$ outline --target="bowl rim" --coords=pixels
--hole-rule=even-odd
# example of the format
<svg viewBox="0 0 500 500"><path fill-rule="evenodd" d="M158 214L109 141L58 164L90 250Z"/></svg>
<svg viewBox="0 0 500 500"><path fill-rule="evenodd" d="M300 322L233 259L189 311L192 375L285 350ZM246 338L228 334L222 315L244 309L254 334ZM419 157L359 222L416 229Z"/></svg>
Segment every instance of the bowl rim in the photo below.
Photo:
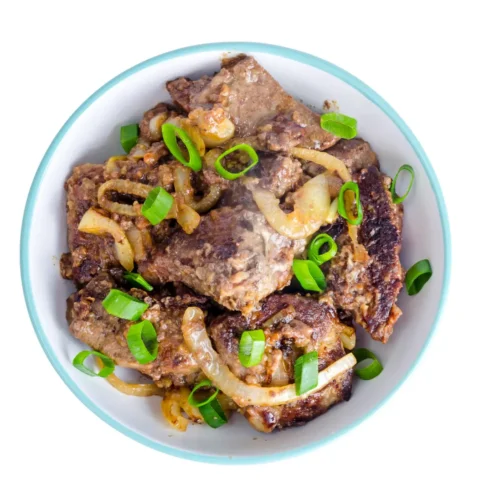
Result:
<svg viewBox="0 0 500 500"><path fill-rule="evenodd" d="M435 332L443 311L448 292L451 269L451 239L449 222L443 194L436 175L426 154L414 134L392 107L380 96L368 86L357 78L334 64L310 54L281 46L250 42L216 42L185 47L158 55L142 62L123 72L105 84L84 101L69 118L56 135L43 157L34 177L27 199L22 223L20 253L21 277L24 296L30 318L41 346L52 365L64 382L78 399L101 419L115 429L138 442L151 448L176 457L202 462L228 465L233 464L251 464L264 463L289 458L305 453L328 443L350 431L372 415L386 403L398 390L417 366L429 344ZM51 160L53 154L68 131L83 112L100 97L126 78L148 67L184 56L211 51L217 51L224 53L229 51L266 53L279 56L320 69L342 80L360 92L382 110L399 129L413 148L425 171L437 200L443 236L444 252L444 268L441 295L437 312L426 340L413 364L389 394L365 415L354 421L340 431L319 441L292 450L259 456L237 457L213 455L184 451L152 440L120 423L96 405L73 381L57 358L42 327L37 311L30 284L29 245L33 212L44 173Z"/></svg>

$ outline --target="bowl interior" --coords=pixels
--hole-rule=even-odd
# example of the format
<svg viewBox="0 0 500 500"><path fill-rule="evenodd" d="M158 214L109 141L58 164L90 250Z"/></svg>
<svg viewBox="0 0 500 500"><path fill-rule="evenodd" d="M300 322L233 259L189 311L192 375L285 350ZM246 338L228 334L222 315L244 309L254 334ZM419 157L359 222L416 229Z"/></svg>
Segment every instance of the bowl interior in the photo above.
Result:
<svg viewBox="0 0 500 500"><path fill-rule="evenodd" d="M211 461L254 461L282 456L317 444L348 429L368 415L390 395L410 371L423 349L434 327L442 301L447 280L447 229L443 202L433 173L416 141L394 112L368 88L338 68L318 59L284 49L250 44L226 44L187 49L160 56L124 73L97 92L75 113L54 141L42 163L30 194L23 229L22 254L23 279L29 310L44 349L61 376L84 403L115 427L141 442L166 452L190 458ZM369 347L378 355L384 366L383 374L371 382L355 381L352 399L335 407L306 426L265 436L253 430L240 415L234 415L229 424L215 431L205 426L190 426L188 432L180 433L168 427L161 415L159 398L135 398L122 395L100 379L88 377L73 368L70 360L84 347L69 334L65 318L65 300L75 288L59 276L58 258L67 248L66 238L64 182L74 165L85 162L102 162L111 155L120 154L119 129L121 125L140 120L142 113L160 101L169 100L164 84L167 80L186 75L194 77L213 72L219 68L221 55L251 52L293 96L320 111L325 99L336 100L341 112L357 118L360 136L369 141L379 158L382 170L392 177L404 162L414 166L416 177L412 192L405 203L402 261L405 269L422 258L431 259L434 275L421 294L410 298L403 290L398 302L403 314L388 345L376 344L363 333L358 336L358 345Z"/></svg>

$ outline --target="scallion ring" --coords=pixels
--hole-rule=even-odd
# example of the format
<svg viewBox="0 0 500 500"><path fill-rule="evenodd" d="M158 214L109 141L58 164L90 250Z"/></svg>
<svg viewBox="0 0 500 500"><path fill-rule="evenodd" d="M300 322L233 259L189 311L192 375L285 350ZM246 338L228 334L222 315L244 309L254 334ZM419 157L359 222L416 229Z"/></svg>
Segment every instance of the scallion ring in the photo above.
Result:
<svg viewBox="0 0 500 500"><path fill-rule="evenodd" d="M330 113L323 114L320 119L321 127L326 131L338 137L345 139L351 139L355 137L357 133L357 120L346 115L332 112Z"/></svg>
<svg viewBox="0 0 500 500"><path fill-rule="evenodd" d="M139 136L139 128L138 124L130 124L121 127L120 132L120 141L123 148L128 154L131 150L137 143Z"/></svg>
<svg viewBox="0 0 500 500"><path fill-rule="evenodd" d="M132 285L136 285L141 287L147 291L152 291L153 287L138 273L129 272L125 272L123 276L125 280L132 284Z"/></svg>
<svg viewBox="0 0 500 500"><path fill-rule="evenodd" d="M404 164L406 165L401 166L398 171L391 184L390 190L391 192L393 202L396 204L402 203L406 198L410 192L414 181L415 176L414 169L410 165ZM407 190L403 196L398 196L396 192L396 184L399 176L402 171L407 171L410 175L410 181Z"/></svg>
<svg viewBox="0 0 500 500"><path fill-rule="evenodd" d="M147 364L152 362L157 358L158 352L158 343L156 330L152 323L148 320L143 321L132 325L129 329L127 335L127 343L131 353L140 364Z"/></svg>
<svg viewBox="0 0 500 500"><path fill-rule="evenodd" d="M423 287L432 276L432 268L429 260L425 259L416 263L408 269L405 278L405 282L407 291L410 296L415 295L420 292Z"/></svg>
<svg viewBox="0 0 500 500"><path fill-rule="evenodd" d="M212 387L212 383L206 379L196 385L192 390L188 398L188 402L191 406L199 408L209 403L215 399L219 392L219 388L216 388L215 392L206 399L201 401L196 400L194 396L199 389L203 387Z"/></svg>
<svg viewBox="0 0 500 500"><path fill-rule="evenodd" d="M299 395L303 394L315 388L318 384L318 351L313 351L300 356L296 361L294 367L294 371L296 390L296 394Z"/></svg>
<svg viewBox="0 0 500 500"><path fill-rule="evenodd" d="M317 235L309 245L307 254L309 259L318 265L321 265L326 262L332 259L336 255L338 248L336 243L333 238L329 235L325 233L320 233L322 234ZM327 251L321 254L319 253L321 249L325 244L328 245Z"/></svg>
<svg viewBox="0 0 500 500"><path fill-rule="evenodd" d="M142 214L152 225L156 225L163 221L172 207L174 201L173 196L160 186L158 186L150 191L141 209Z"/></svg>
<svg viewBox="0 0 500 500"><path fill-rule="evenodd" d="M365 348L357 348L352 351L352 353L356 358L358 364L367 359L371 359L372 361L369 365L363 368L354 368L355 374L360 378L364 380L370 380L378 376L383 370L383 366L374 354L369 350Z"/></svg>
<svg viewBox="0 0 500 500"><path fill-rule="evenodd" d="M97 376L105 378L113 373L115 366L114 362L107 356L97 351L84 350L77 354L73 360L73 366L79 370L87 375L92 376ZM91 355L93 355L100 358L102 361L104 366L99 372L95 372L84 365L84 361Z"/></svg>
<svg viewBox="0 0 500 500"><path fill-rule="evenodd" d="M344 184L343 184L339 194L338 200L338 213L352 225L357 225L361 224L363 217L363 212L360 197L359 185L356 182L350 181ZM357 215L355 219L350 218L345 205L345 195L346 191L350 191L354 192Z"/></svg>
<svg viewBox="0 0 500 500"><path fill-rule="evenodd" d="M222 407L217 399L213 399L207 404L205 404L199 407L199 410L204 420L209 426L213 428L217 428L227 423L227 418Z"/></svg>
<svg viewBox="0 0 500 500"><path fill-rule="evenodd" d="M143 313L150 307L145 303L128 294L116 289L111 289L110 291L102 303L103 307L109 314L126 320L135 321L139 319Z"/></svg>
<svg viewBox="0 0 500 500"><path fill-rule="evenodd" d="M162 128L162 133L163 139L169 151L179 162L195 171L201 170L202 166L202 161L199 152L187 133L182 129L170 123L163 123ZM187 161L177 142L177 138L179 138L186 148L189 156Z"/></svg>
<svg viewBox="0 0 500 500"><path fill-rule="evenodd" d="M293 264L293 271L302 287L306 290L320 292L324 291L326 288L326 279L323 273L317 264L310 260L306 260L294 259Z"/></svg>
<svg viewBox="0 0 500 500"><path fill-rule="evenodd" d="M264 332L262 329L258 330L244 331L241 336L239 343L239 360L244 367L251 367L257 365L261 362L265 350L266 338Z"/></svg>
<svg viewBox="0 0 500 500"><path fill-rule="evenodd" d="M216 160L214 165L216 170L219 175L225 179L230 180L234 180L244 175L251 169L259 162L259 158L254 148L247 144L239 144L223 152ZM223 158L232 153L239 150L244 151L250 157L251 163L240 172L231 172L225 169L222 163Z"/></svg>

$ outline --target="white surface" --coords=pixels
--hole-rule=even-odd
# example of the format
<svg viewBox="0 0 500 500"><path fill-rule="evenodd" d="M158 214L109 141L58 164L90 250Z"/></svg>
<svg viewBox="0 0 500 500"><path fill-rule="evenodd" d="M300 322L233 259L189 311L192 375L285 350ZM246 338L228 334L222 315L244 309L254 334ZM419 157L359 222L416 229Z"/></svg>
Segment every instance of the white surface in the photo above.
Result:
<svg viewBox="0 0 500 500"><path fill-rule="evenodd" d="M388 404L356 430L309 455L269 465L231 468L226 475L220 466L190 463L155 453L112 430L81 405L60 380L41 351L24 308L17 266L17 243L22 209L32 176L48 144L69 114L96 88L127 67L154 54L194 43L243 38L241 24L221 27L221 21L211 23L205 8L196 28L175 28L166 6L164 28L158 8L135 7L93 11L88 2L79 14L57 9L52 17L46 1L41 11L32 5L29 17L19 10L1 33L3 50L11 48L6 58L10 76L2 80L2 135L4 139L4 182L14 183L17 190L4 193L8 233L16 239L2 253L4 283L14 284L1 292L4 308L2 378L4 382L0 455L8 461L0 488L1 498L20 498L45 492L56 498L102 496L132 498L142 494L197 498L201 486L213 485L213 491L225 496L249 491L248 484L256 484L253 493L269 495L276 491L294 498L312 493L349 498L417 498L423 495L498 498L494 474L498 460L498 391L495 358L466 365L467 358L496 351L499 329L494 313L498 295L497 247L491 240L495 235L495 183L498 179L498 157L490 151L497 145L498 79L491 64L498 41L492 16L476 1L477 13L453 5L453 24L446 9L441 12L434 1L430 12L421 1L410 13L388 7L382 16L380 4L364 13L359 2L348 10L331 6L278 22L266 20L261 9L245 13L245 25L254 27L255 40L286 45L325 57L362 79L389 101L418 136L440 178L450 212L454 252L453 273L448 305L436 336L418 369ZM471 207L473 185L484 181L477 206ZM14 45L9 29L23 37ZM122 44L121 29L129 42L136 33L134 43ZM319 29L318 17L332 19ZM151 22L147 10L156 14ZM211 35L209 26L219 26Z"/></svg>
<svg viewBox="0 0 500 500"><path fill-rule="evenodd" d="M401 164L409 163L414 167L416 180L405 208L405 223L401 261L406 268L426 257L433 265L433 277L420 295L410 298L403 291L397 303L404 312L389 343L384 347L361 332L357 346L367 346L376 352L384 366L384 374L369 383L355 381L352 397L348 404L339 405L323 416L303 427L264 436L252 429L240 415L235 415L224 429L224 439L207 426L194 426L184 433L166 427L161 411L159 398L131 399L97 378L91 378L74 369L71 364L72 358L85 347L69 334L65 317L66 299L74 289L69 282L62 280L53 257L67 251L64 183L74 165L86 162L101 162L120 151L119 138L119 125L140 120L142 113L160 101L169 99L164 82L185 75L193 77L219 70L221 55L238 55L229 45L220 50L200 52L160 62L133 74L104 93L80 115L62 139L49 160L35 200L28 251L29 273L35 308L51 348L74 384L111 419L153 442L187 452L232 459L270 456L306 447L345 430L362 419L391 394L414 364L420 353L435 320L443 288L444 249L440 215L430 182L411 145L398 128L383 111L362 94L340 79L308 65L262 51L250 52L293 96L321 110L324 99L334 97L343 113L356 117L359 123L359 135L370 142L377 154L385 172L394 177Z"/></svg>

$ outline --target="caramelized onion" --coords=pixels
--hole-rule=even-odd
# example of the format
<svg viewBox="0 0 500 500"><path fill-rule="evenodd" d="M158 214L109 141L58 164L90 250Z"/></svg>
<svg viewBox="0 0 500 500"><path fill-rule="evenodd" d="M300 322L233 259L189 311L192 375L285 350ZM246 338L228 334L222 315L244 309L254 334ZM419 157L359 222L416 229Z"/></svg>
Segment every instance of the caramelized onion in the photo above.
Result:
<svg viewBox="0 0 500 500"><path fill-rule="evenodd" d="M113 373L113 374L107 376L106 381L116 389L122 393L128 395L140 397L148 397L156 395L161 396L164 394L164 390L159 387L155 384L142 384L128 383L122 380ZM96 362L100 370L104 366L103 361L96 356Z"/></svg>
<svg viewBox="0 0 500 500"><path fill-rule="evenodd" d="M215 386L225 393L240 407L245 407L250 405L263 406L273 406L286 404L305 397L321 389L331 382L338 376L350 369L356 364L356 359L352 354L348 354L335 362L319 373L318 378L318 385L312 390L297 397L295 383L279 387L263 387L247 384L235 376L228 367L221 360L218 354L213 348L205 327L203 314L202 310L196 307L188 307L185 312L182 324L182 330L185 342L202 370Z"/></svg>
<svg viewBox="0 0 500 500"><path fill-rule="evenodd" d="M147 253L144 244L142 232L134 226L126 231L126 235L132 247L134 254L134 258L136 262L139 262L146 259Z"/></svg>
<svg viewBox="0 0 500 500"><path fill-rule="evenodd" d="M83 216L78 227L79 230L86 233L102 236L109 234L114 238L117 257L121 265L128 271L132 271L134 266L134 256L133 251L124 231L117 222L101 214L91 207Z"/></svg>
<svg viewBox="0 0 500 500"><path fill-rule="evenodd" d="M188 205L184 204L177 205L177 214L176 218L178 223L187 234L192 234L199 224L201 220L200 215L192 208Z"/></svg>
<svg viewBox="0 0 500 500"><path fill-rule="evenodd" d="M304 160L313 162L326 168L330 172L338 174L341 179L345 182L351 181L351 176L345 164L337 158L327 153L309 149L293 147L291 151L291 154L296 157Z"/></svg>
<svg viewBox="0 0 500 500"><path fill-rule="evenodd" d="M231 120L226 115L225 111L221 108L215 108L211 110L197 109L189 113L189 118L193 120L200 132L202 138L207 147L214 148L230 140L234 135L235 127Z"/></svg>
<svg viewBox="0 0 500 500"><path fill-rule="evenodd" d="M174 181L175 191L183 196L184 202L199 213L204 213L213 208L220 198L222 191L221 185L212 185L210 186L207 194L202 198L198 200L194 200L194 191L190 180L191 170L180 164L175 167L174 176Z"/></svg>
<svg viewBox="0 0 500 500"><path fill-rule="evenodd" d="M126 155L120 155L118 156L113 156L108 159L105 165L105 172L107 175L118 174L120 169L119 168L116 164L117 161L124 161L129 159Z"/></svg>
<svg viewBox="0 0 500 500"><path fill-rule="evenodd" d="M161 403L161 409L164 416L168 423L176 429L182 432L186 431L189 421L190 420L196 423L202 423L203 419L199 409L190 405L188 399L190 392L187 388L183 387L182 388L169 391L166 393ZM181 411L185 412L189 419L185 418Z"/></svg>
<svg viewBox="0 0 500 500"><path fill-rule="evenodd" d="M306 182L294 195L294 211L288 214L282 211L279 205L280 201L273 193L248 182L246 184L251 191L255 202L269 224L279 233L293 240L306 238L316 232L326 220L330 206L330 198L327 178L323 173Z"/></svg>
<svg viewBox="0 0 500 500"><path fill-rule="evenodd" d="M98 202L101 207L111 212L132 217L140 215L140 210L141 204L129 205L110 201L106 196L108 191L115 191L120 193L143 198L145 199L153 188L152 186L146 185L141 183L120 179L113 179L104 183L99 187L98 194Z"/></svg>
<svg viewBox="0 0 500 500"><path fill-rule="evenodd" d="M199 128L191 122L191 120L179 116L171 118L166 121L184 130L192 141L199 153L202 158L205 154L206 148L205 143L201 135Z"/></svg>
<svg viewBox="0 0 500 500"><path fill-rule="evenodd" d="M348 350L353 350L356 344L356 336L355 329L353 328L345 328L340 334L341 341L342 343L344 348Z"/></svg>

